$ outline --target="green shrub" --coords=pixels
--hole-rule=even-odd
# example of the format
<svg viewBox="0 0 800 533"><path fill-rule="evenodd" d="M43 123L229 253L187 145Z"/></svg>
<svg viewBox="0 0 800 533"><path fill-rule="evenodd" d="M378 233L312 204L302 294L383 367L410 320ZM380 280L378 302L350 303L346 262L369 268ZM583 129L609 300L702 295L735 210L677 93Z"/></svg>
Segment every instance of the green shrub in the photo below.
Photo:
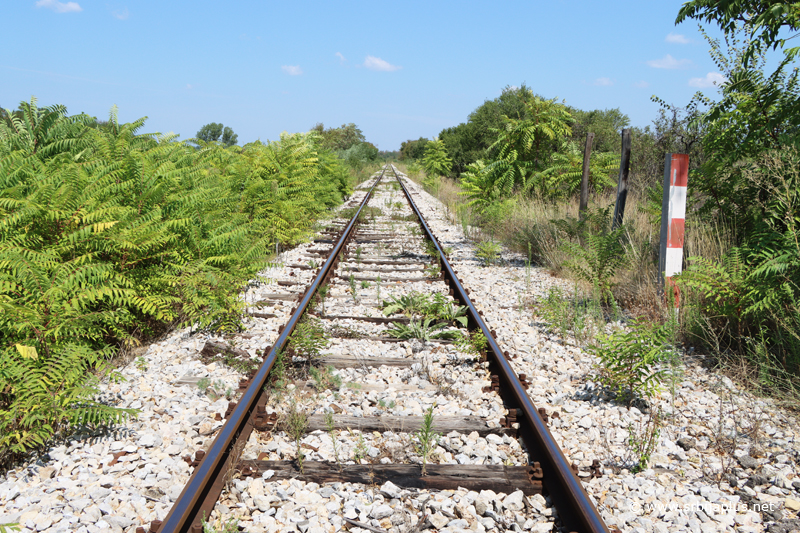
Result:
<svg viewBox="0 0 800 533"><path fill-rule="evenodd" d="M649 398L658 391L663 380L670 375L669 359L674 356L671 344L674 334L674 324L670 323L658 325L639 320L632 323L628 331L620 331L600 338L598 345L591 349L600 360L599 373L599 380L617 394L618 399L622 400L630 407L635 398Z"/></svg>
<svg viewBox="0 0 800 533"><path fill-rule="evenodd" d="M145 119L120 125L114 108L104 126L86 115L68 116L63 106L38 108L35 99L0 119L0 337L5 340L0 351L0 462L44 443L48 438L72 425L101 425L119 421L131 413L96 404L97 377L108 373L105 364L118 347L184 325L233 332L241 327L240 289L266 266L271 249L299 242L309 234L313 221L349 193L348 173L333 155L320 149L312 135L284 135L275 143L252 143L241 148L197 141L196 146L176 141L173 135L139 134Z"/></svg>
<svg viewBox="0 0 800 533"><path fill-rule="evenodd" d="M482 241L476 245L476 257L482 262L484 266L489 266L497 263L500 257L500 253L501 249L500 245L492 241Z"/></svg>

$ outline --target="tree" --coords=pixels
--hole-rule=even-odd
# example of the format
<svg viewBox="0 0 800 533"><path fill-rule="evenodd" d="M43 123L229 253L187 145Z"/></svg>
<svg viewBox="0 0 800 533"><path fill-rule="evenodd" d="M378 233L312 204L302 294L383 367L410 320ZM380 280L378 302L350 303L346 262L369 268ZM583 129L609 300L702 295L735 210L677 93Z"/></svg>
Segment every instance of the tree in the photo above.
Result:
<svg viewBox="0 0 800 533"><path fill-rule="evenodd" d="M321 147L333 151L344 151L349 149L355 145L366 141L365 137L362 131L353 123L344 124L337 128L331 128L325 129L323 123L318 123L310 130L319 136Z"/></svg>
<svg viewBox="0 0 800 533"><path fill-rule="evenodd" d="M629 117L618 108L599 110L585 111L570 107L569 111L575 119L572 129L572 140L579 145L585 143L586 135L589 131L595 133L593 151L602 152L619 152L621 131L631 123Z"/></svg>
<svg viewBox="0 0 800 533"><path fill-rule="evenodd" d="M423 163L426 173L429 177L446 175L451 168L452 162L448 157L446 149L443 142L437 138L431 141L426 144L424 159Z"/></svg>
<svg viewBox="0 0 800 533"><path fill-rule="evenodd" d="M688 18L710 22L716 22L728 37L735 35L742 27L746 27L749 34L748 45L743 57L743 67L747 69L751 60L766 49L784 47L787 40L797 36L797 33L784 39L779 37L781 30L800 31L800 2L791 2L784 0L693 0L685 3L679 11L675 23L679 24ZM800 46L785 50L786 59L790 61L800 53Z"/></svg>
<svg viewBox="0 0 800 533"><path fill-rule="evenodd" d="M406 161L409 160L418 160L423 158L425 154L425 148L428 142L430 142L428 138L421 137L417 140L409 140L401 143L400 160Z"/></svg>
<svg viewBox="0 0 800 533"><path fill-rule="evenodd" d="M470 164L475 162L479 159L489 159L489 147L497 140L497 130L503 126L503 117L518 120L528 118L528 109L525 104L536 95L523 83L520 87L505 86L502 91L500 96L492 100L487 100L470 114L467 122L441 131L438 138L443 141L449 155L453 159L452 176L458 178L467 168Z"/></svg>
<svg viewBox="0 0 800 533"><path fill-rule="evenodd" d="M238 135L234 133L230 127L226 127L219 123L210 123L203 126L196 134L196 138L205 142L221 142L227 146L232 146L238 143Z"/></svg>

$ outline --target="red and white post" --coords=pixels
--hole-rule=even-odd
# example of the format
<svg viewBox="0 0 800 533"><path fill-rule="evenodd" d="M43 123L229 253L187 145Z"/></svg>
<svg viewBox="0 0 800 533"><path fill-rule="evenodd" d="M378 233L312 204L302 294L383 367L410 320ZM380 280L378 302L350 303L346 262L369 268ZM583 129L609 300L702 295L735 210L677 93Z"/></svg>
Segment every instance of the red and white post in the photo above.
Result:
<svg viewBox="0 0 800 533"><path fill-rule="evenodd" d="M689 158L687 154L679 154L671 153L666 155L663 190L659 264L659 270L661 274L661 290L668 288L672 291L676 312L679 307L679 291L677 286L671 278L682 271L683 251L684 240Z"/></svg>

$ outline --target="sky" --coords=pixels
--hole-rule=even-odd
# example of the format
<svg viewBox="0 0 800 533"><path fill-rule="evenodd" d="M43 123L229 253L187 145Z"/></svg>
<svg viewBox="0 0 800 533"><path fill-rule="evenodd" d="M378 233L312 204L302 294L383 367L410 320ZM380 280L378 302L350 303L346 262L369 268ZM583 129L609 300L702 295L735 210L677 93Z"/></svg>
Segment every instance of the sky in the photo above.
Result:
<svg viewBox="0 0 800 533"><path fill-rule="evenodd" d="M0 40L0 106L12 109L35 95L40 105L65 104L70 114L85 112L104 120L114 104L123 123L148 116L144 132L173 132L188 140L206 123L220 122L237 132L239 143L279 139L281 132L307 131L319 122L330 128L353 122L380 150L396 150L404 140L436 137L442 129L457 125L486 100L498 97L504 87L525 84L536 93L585 110L618 108L630 117L632 126L646 127L657 116L658 106L650 100L654 94L670 104L685 106L697 90L715 97L713 82L722 79L695 21L673 24L682 1L648 0L603 2L568 0L518 2L426 1L273 2L242 0L229 4L217 1L89 0L6 0L1 10L5 21ZM708 27L711 36L720 36L715 27Z"/></svg>

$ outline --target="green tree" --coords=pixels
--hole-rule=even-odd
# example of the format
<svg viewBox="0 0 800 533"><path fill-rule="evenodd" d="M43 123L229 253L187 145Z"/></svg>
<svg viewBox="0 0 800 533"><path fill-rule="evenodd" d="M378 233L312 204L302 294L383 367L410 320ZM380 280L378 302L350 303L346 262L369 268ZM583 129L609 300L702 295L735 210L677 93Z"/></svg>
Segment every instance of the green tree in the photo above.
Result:
<svg viewBox="0 0 800 533"><path fill-rule="evenodd" d="M674 23L678 24L689 18L718 24L728 37L735 35L742 27L746 27L749 35L747 47L742 57L744 69L748 67L751 60L766 49L783 48L788 40L796 36L780 37L782 31L798 32L800 28L800 2L791 2L784 0L693 0L683 4ZM790 61L800 53L800 46L785 50L786 59Z"/></svg>
<svg viewBox="0 0 800 533"><path fill-rule="evenodd" d="M572 127L572 138L577 145L584 146L587 132L595 133L593 145L593 151L600 152L611 152L620 153L620 136L623 128L629 127L630 121L629 117L617 108L602 110L583 111L570 106L569 110L575 121Z"/></svg>
<svg viewBox="0 0 800 533"><path fill-rule="evenodd" d="M367 141L362 131L353 123L344 124L337 128L331 128L325 129L323 123L318 123L310 130L320 137L321 147L335 152L348 150L355 145Z"/></svg>
<svg viewBox="0 0 800 533"><path fill-rule="evenodd" d="M486 101L469 115L467 122L442 130L438 138L444 142L449 155L453 160L451 176L457 178L466 171L468 166L480 159L488 160L490 156L489 149L497 139L497 130L503 127L503 117L519 120L529 118L526 102L534 97L534 93L523 83L520 87L505 86L499 97Z"/></svg>
<svg viewBox="0 0 800 533"><path fill-rule="evenodd" d="M205 142L221 142L227 146L232 146L238 143L238 135L234 133L230 127L226 127L219 123L210 123L203 126L196 134L196 138Z"/></svg>
<svg viewBox="0 0 800 533"><path fill-rule="evenodd" d="M423 159L425 152L425 148L430 139L422 137L418 139L405 141L401 143L400 160L405 161L411 161Z"/></svg>
<svg viewBox="0 0 800 533"><path fill-rule="evenodd" d="M431 141L426 144L423 165L427 175L430 177L447 175L451 167L452 162L448 157L446 149L443 142L437 138Z"/></svg>

